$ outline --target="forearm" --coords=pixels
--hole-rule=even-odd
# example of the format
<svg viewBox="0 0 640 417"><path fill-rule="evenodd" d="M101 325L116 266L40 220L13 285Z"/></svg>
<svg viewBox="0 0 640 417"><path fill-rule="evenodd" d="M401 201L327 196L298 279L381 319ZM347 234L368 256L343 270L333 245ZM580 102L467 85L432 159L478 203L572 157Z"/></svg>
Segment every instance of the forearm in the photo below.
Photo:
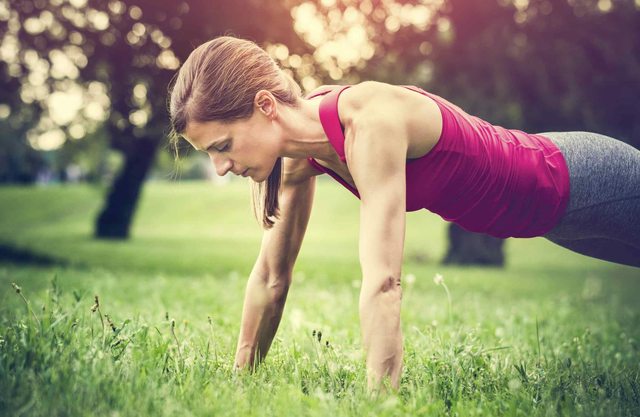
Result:
<svg viewBox="0 0 640 417"><path fill-rule="evenodd" d="M254 271L247 283L240 331L235 358L235 367L239 368L250 367L257 365L253 360L257 359L259 363L266 356L278 327L284 307L290 281L286 276L278 279L270 278Z"/></svg>
<svg viewBox="0 0 640 417"><path fill-rule="evenodd" d="M309 219L315 188L315 171L304 158L293 158L283 157L282 178L280 200L280 216L273 226L264 232L257 260L247 283L240 331L235 360L235 366L241 368L254 365L255 360L261 361L267 354L280 322L291 280L294 263L299 252Z"/></svg>
<svg viewBox="0 0 640 417"><path fill-rule="evenodd" d="M403 353L400 320L401 290L398 279L388 278L389 285L380 290L374 291L367 291L364 287L360 297L360 314L363 345L366 353L368 384L369 389L377 389L384 378L388 377L391 385L394 389L398 389L402 368L402 359Z"/></svg>

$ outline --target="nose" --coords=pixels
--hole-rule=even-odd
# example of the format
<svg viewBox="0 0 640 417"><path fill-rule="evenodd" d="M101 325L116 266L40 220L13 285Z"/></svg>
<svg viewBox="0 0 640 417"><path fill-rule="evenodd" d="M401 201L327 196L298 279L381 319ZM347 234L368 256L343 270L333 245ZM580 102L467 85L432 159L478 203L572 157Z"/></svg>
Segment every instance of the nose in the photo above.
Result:
<svg viewBox="0 0 640 417"><path fill-rule="evenodd" d="M215 154L209 154L211 162L213 163L215 169L218 176L224 176L231 169L233 165L230 159L224 157L217 153Z"/></svg>

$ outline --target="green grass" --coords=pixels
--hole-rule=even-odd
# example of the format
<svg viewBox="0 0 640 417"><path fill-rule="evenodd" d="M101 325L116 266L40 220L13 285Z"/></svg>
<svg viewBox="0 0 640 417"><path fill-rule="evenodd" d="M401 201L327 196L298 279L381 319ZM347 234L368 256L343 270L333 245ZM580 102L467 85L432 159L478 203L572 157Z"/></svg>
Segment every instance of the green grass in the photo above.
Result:
<svg viewBox="0 0 640 417"><path fill-rule="evenodd" d="M359 345L358 298L358 201L334 183L320 180L308 232L299 257L280 329L265 363L253 374L233 374L232 365L241 312L245 280L259 249L261 233L250 211L248 183L239 180L224 188L203 183L147 184L130 238L127 242L98 241L91 239L92 223L102 201L102 191L84 186L37 188L7 187L0 189L0 242L5 253L21 253L37 263L0 261L0 415L235 416L321 416L402 415L501 416L640 416L640 270L583 257L538 238L506 241L507 265L503 268L459 268L438 265L446 247L446 224L428 212L408 214L403 274L416 277L403 283L404 371L399 395L371 399L366 393L364 359ZM451 294L451 312L444 288L432 282L436 272L442 274ZM33 314L11 286L11 282L19 284ZM100 300L100 311L91 312L96 293ZM113 331L104 314L115 324Z"/></svg>

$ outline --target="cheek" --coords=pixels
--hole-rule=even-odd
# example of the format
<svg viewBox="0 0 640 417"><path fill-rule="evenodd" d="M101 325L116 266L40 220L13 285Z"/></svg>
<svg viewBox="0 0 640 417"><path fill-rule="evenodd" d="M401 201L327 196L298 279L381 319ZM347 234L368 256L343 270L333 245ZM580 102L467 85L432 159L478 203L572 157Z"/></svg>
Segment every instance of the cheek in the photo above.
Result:
<svg viewBox="0 0 640 417"><path fill-rule="evenodd" d="M274 150L273 148L264 143L257 143L249 152L247 155L250 160L257 166L263 167L269 164L269 161L275 160Z"/></svg>

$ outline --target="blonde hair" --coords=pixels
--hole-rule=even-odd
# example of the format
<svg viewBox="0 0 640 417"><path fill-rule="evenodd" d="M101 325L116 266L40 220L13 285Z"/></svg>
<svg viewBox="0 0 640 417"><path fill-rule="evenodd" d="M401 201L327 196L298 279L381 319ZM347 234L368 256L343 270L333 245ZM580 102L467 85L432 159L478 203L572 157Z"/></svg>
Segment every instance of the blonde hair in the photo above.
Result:
<svg viewBox="0 0 640 417"><path fill-rule="evenodd" d="M280 68L267 52L251 41L230 36L220 36L199 46L191 53L178 72L169 87L169 112L171 123L170 143L178 161L178 144L188 122L195 121L199 123L213 121L228 122L250 118L254 110L254 97L259 90L269 90L279 102L296 108L300 106L301 90L295 80ZM282 158L278 157L271 172L266 181L258 183L251 180L252 206L255 217L265 230L272 227L275 219L279 218L279 196L282 177Z"/></svg>

